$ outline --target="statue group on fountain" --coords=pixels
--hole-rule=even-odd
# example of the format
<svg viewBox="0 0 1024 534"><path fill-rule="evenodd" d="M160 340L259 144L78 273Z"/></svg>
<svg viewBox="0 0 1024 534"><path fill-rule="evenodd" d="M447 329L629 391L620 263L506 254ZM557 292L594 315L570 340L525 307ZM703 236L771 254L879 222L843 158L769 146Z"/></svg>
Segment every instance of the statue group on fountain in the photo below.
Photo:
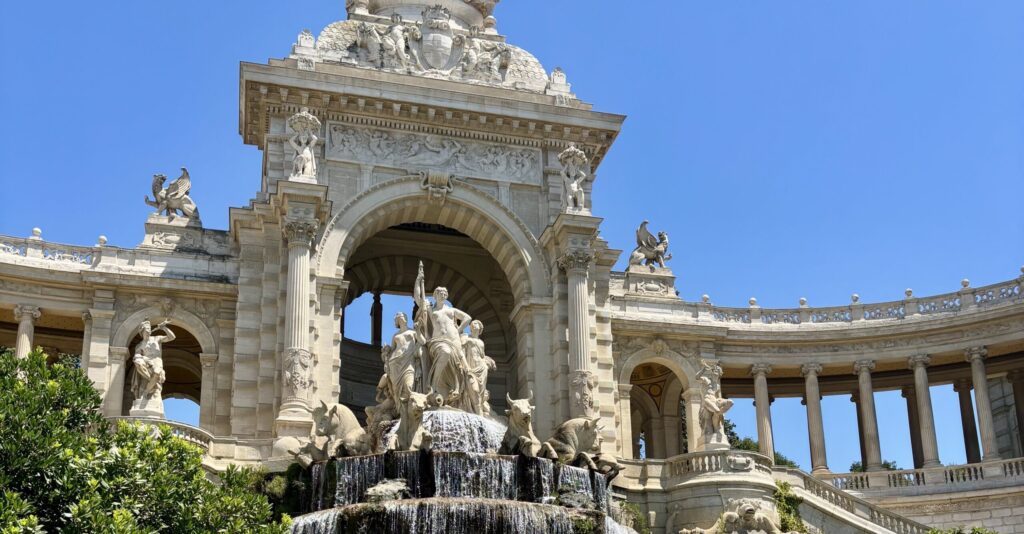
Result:
<svg viewBox="0 0 1024 534"><path fill-rule="evenodd" d="M419 266L413 294L417 309L414 326L410 327L406 313L400 312L395 315L396 332L390 345L383 346L381 355L385 371L377 387L377 406L366 409L369 424L392 420L400 415L401 406L415 394L425 394L430 408L448 407L483 416L491 416L489 394L486 388L488 375L495 367L494 359L486 355L485 343L480 338L484 324L446 302L449 296L447 288L437 287L433 293L433 304L427 298L422 261Z"/></svg>

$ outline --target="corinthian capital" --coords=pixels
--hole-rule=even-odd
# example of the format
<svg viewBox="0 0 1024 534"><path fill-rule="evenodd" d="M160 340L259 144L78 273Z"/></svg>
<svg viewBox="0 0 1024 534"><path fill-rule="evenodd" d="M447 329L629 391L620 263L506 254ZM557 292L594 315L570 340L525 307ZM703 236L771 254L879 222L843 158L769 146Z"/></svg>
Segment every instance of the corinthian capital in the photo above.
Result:
<svg viewBox="0 0 1024 534"><path fill-rule="evenodd" d="M912 369L919 367L927 367L930 363L930 356L926 354L917 354L919 355L914 355L908 358L908 366Z"/></svg>
<svg viewBox="0 0 1024 534"><path fill-rule="evenodd" d="M561 269L568 271L586 271L594 257L593 253L585 249L571 249L562 256L558 258L558 264Z"/></svg>
<svg viewBox="0 0 1024 534"><path fill-rule="evenodd" d="M872 371L875 367L875 361L873 360L865 359L856 361L854 365L854 373L859 374L862 372L868 372Z"/></svg>
<svg viewBox="0 0 1024 534"><path fill-rule="evenodd" d="M19 321L26 320L31 320L33 321L41 316L41 311L38 306L30 305L16 305L13 310L14 312L15 319Z"/></svg>
<svg viewBox="0 0 1024 534"><path fill-rule="evenodd" d="M822 365L819 363L806 363L801 366L801 374L805 376L809 375L813 375L817 376L822 370Z"/></svg>
<svg viewBox="0 0 1024 534"><path fill-rule="evenodd" d="M285 236L290 246L297 246L302 245L309 247L319 227L317 221L308 219L302 219L300 220L286 220L283 230Z"/></svg>
<svg viewBox="0 0 1024 534"><path fill-rule="evenodd" d="M752 364L750 372L752 376L764 375L768 375L772 372L772 368L771 364L764 362L760 362Z"/></svg>
<svg viewBox="0 0 1024 534"><path fill-rule="evenodd" d="M987 355L987 349L983 346L979 346L977 347L971 347L965 350L965 357L968 362L972 362L977 359L984 359Z"/></svg>

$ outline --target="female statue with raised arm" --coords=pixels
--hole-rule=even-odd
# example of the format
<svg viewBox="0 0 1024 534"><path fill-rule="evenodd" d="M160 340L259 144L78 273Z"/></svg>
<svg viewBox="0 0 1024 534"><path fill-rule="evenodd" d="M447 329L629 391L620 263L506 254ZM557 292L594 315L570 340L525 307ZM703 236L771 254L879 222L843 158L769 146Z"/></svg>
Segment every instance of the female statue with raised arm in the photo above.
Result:
<svg viewBox="0 0 1024 534"><path fill-rule="evenodd" d="M430 334L427 338L427 348L430 358L430 367L426 382L433 392L430 402L436 406L446 405L451 406L457 405L463 393L466 364L461 338L462 331L472 318L467 314L447 304L448 292L444 287L437 287L433 292L434 301L433 305L426 299L423 267L421 261L414 289L414 297L419 308L418 315L423 317L422 323L429 323ZM417 323L422 322L418 316Z"/></svg>

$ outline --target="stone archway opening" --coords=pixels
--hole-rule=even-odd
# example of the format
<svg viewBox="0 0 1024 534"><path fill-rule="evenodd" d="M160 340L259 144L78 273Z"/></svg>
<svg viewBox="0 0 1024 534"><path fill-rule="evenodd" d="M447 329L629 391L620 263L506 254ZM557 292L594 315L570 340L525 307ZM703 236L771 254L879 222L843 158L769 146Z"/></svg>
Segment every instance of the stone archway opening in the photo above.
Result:
<svg viewBox="0 0 1024 534"><path fill-rule="evenodd" d="M631 390L630 399L631 404L632 446L634 457L659 458L666 458L682 453L685 449L685 440L681 398L682 386L676 374L669 368L658 363L647 362L637 365L632 371L630 377Z"/></svg>
<svg viewBox="0 0 1024 534"><path fill-rule="evenodd" d="M463 233L443 225L423 223L403 223L383 230L363 241L346 262L345 279L349 284L343 306L340 381L343 401L361 420L365 420L365 407L376 405L376 386L382 375L381 345L389 343L395 331L394 315L401 310L412 320L415 311L412 295L419 262L423 261L428 293L439 285L449 289L449 303L484 324L483 338L487 354L495 360L497 368L489 373L488 385L493 409L498 412L503 406L506 392L514 391L517 338L510 316L514 300L512 287L501 265L477 242Z"/></svg>
<svg viewBox="0 0 1024 534"><path fill-rule="evenodd" d="M162 390L162 399L186 399L200 406L201 401L202 385L202 367L200 357L202 347L198 339L186 329L172 324L170 328L176 336L174 340L162 346L162 357L166 378ZM126 361L126 370L123 394L122 415L128 416L134 399L131 385L134 371L131 359L142 336L136 332L128 345L129 352Z"/></svg>

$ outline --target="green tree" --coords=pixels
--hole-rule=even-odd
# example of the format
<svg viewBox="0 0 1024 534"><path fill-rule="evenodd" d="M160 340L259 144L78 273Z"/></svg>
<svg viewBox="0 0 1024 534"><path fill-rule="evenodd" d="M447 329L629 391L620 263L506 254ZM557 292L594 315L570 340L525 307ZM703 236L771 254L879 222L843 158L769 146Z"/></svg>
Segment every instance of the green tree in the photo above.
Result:
<svg viewBox="0 0 1024 534"><path fill-rule="evenodd" d="M33 532L37 529L74 533L103 532L123 533L162 532L286 532L288 520L273 523L271 505L259 492L263 479L261 472L233 468L220 475L220 484L210 481L201 463L202 450L171 435L169 429L123 423L112 428L99 412L100 398L83 373L62 360L47 366L45 354L36 351L24 359L16 359L10 351L0 354L0 443L0 533Z"/></svg>
<svg viewBox="0 0 1024 534"><path fill-rule="evenodd" d="M724 424L726 435L731 447L735 449L755 452L759 452L760 449L758 441L748 437L741 438L735 430L735 424L726 418ZM774 457L774 461L775 465L780 466L798 468L796 462L775 450Z"/></svg>
<svg viewBox="0 0 1024 534"><path fill-rule="evenodd" d="M895 461L886 460L881 463L883 470L892 471L901 470L898 466ZM854 461L850 467L850 473L861 472L865 472L865 468L860 461Z"/></svg>

